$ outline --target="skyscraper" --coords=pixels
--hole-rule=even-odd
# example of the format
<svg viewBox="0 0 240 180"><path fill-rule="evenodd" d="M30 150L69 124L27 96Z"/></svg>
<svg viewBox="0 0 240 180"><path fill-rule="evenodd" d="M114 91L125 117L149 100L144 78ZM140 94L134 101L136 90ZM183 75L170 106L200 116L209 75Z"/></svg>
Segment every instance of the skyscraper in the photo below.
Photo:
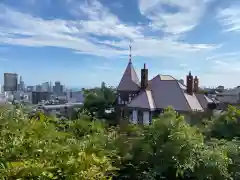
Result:
<svg viewBox="0 0 240 180"><path fill-rule="evenodd" d="M22 76L20 76L19 89L19 91L24 91L25 87L24 86L24 82L22 78Z"/></svg>
<svg viewBox="0 0 240 180"><path fill-rule="evenodd" d="M15 73L4 73L4 91L17 91L18 79L18 75Z"/></svg>
<svg viewBox="0 0 240 180"><path fill-rule="evenodd" d="M57 81L56 83L55 81L55 86L53 87L53 91L56 95L60 96L63 95L63 85L61 85L61 83Z"/></svg>
<svg viewBox="0 0 240 180"><path fill-rule="evenodd" d="M35 88L36 93L37 92L41 92L42 90L42 86L40 85L36 85Z"/></svg>
<svg viewBox="0 0 240 180"><path fill-rule="evenodd" d="M42 84L42 91L45 92L50 92L50 86L49 82L45 82L43 83Z"/></svg>

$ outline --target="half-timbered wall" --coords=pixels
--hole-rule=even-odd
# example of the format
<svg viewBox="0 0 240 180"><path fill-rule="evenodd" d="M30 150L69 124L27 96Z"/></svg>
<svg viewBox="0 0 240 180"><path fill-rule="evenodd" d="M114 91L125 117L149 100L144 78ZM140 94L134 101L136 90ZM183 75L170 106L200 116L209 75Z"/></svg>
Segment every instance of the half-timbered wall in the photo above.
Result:
<svg viewBox="0 0 240 180"><path fill-rule="evenodd" d="M125 105L131 102L131 100L139 94L139 92L118 92L118 105Z"/></svg>

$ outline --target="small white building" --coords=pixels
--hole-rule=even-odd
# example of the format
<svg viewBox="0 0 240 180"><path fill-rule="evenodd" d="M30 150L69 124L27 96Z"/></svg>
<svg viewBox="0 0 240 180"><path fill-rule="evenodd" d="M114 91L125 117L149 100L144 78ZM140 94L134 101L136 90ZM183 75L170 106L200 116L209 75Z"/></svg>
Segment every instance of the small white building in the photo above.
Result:
<svg viewBox="0 0 240 180"><path fill-rule="evenodd" d="M7 102L7 97L5 96L6 95L1 93L0 96L0 106L2 104L6 104Z"/></svg>

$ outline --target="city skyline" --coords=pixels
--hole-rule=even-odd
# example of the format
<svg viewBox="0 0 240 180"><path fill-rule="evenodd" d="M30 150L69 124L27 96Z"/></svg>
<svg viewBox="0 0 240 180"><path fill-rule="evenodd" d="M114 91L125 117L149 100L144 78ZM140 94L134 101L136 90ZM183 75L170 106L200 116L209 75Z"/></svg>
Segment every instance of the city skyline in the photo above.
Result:
<svg viewBox="0 0 240 180"><path fill-rule="evenodd" d="M99 0L22 0L21 2L13 0L2 0L0 4L0 21L1 25L0 32L0 75L6 72L15 73L22 76L24 81L28 85L37 85L51 80L52 82L59 81L68 87L88 87L99 86L103 81L112 86L117 86L129 60L129 41L132 45L132 61L138 75L145 62L149 71L149 79L158 74L167 74L179 79L185 79L189 71L198 76L201 86L214 86L223 85L227 87L234 87L240 85L240 63L238 59L240 52L239 40L240 28L240 2L236 0L227 1L219 0L139 0L128 1L124 0L115 1ZM3 84L3 78L0 78L0 84Z"/></svg>

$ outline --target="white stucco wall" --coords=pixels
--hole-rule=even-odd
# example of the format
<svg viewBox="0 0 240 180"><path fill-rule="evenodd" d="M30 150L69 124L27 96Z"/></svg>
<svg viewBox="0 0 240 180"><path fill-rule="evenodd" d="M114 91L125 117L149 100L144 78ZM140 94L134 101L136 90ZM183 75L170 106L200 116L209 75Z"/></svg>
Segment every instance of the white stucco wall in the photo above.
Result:
<svg viewBox="0 0 240 180"><path fill-rule="evenodd" d="M137 110L133 110L132 115L132 122L133 124L137 124L138 122L138 111Z"/></svg>
<svg viewBox="0 0 240 180"><path fill-rule="evenodd" d="M144 111L143 114L143 124L145 125L149 125L150 123L150 119L149 112L148 111Z"/></svg>

